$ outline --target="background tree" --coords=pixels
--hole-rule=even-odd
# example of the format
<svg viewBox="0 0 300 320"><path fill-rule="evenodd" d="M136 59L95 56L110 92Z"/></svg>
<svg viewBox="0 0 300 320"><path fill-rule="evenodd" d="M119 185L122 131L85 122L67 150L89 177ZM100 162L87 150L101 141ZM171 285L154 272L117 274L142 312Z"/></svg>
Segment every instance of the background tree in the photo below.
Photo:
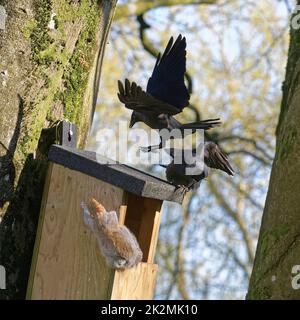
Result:
<svg viewBox="0 0 300 320"><path fill-rule="evenodd" d="M7 14L5 30L0 30L0 156L0 264L6 268L7 276L7 290L0 290L0 297L4 299L15 298L24 298L38 218L46 164L45 159L49 145L56 141L55 126L59 120L66 119L77 124L79 131L79 147L84 147L89 129L92 111L98 92L98 81L103 53L116 1L96 0L15 0L0 0L0 4Z"/></svg>
<svg viewBox="0 0 300 320"><path fill-rule="evenodd" d="M290 42L285 80L283 86L283 95L279 120L276 133L276 154L273 164L269 188L261 226L255 261L248 293L248 299L300 299L300 293L298 289L299 281L295 278L293 288L292 279L299 273L300 257L300 222L299 217L300 199L299 195L300 187L300 172L299 168L300 150L300 131L299 127L300 115L299 85L300 63L300 30L291 26L290 37ZM295 15L300 13L295 11L294 17L298 20ZM296 1L299 6L300 1Z"/></svg>

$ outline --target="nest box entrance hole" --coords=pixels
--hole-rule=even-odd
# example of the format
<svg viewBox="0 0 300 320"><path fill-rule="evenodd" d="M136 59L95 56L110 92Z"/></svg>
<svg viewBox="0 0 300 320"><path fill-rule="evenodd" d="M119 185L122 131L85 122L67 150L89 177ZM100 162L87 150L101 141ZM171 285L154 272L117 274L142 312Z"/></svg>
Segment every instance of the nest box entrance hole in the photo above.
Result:
<svg viewBox="0 0 300 320"><path fill-rule="evenodd" d="M159 229L162 201L157 199L143 198L145 197L138 196L131 193L126 194L127 202L126 200L127 206L126 214L124 220L124 224L133 232L137 239L141 249L143 253L143 262L153 263L157 242Z"/></svg>

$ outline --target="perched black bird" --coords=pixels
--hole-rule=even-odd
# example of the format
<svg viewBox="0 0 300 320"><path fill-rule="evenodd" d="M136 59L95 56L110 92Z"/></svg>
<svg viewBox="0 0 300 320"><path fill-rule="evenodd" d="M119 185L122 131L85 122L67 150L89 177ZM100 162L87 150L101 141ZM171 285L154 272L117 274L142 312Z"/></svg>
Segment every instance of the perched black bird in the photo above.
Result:
<svg viewBox="0 0 300 320"><path fill-rule="evenodd" d="M232 176L234 175L234 171L229 162L227 157L220 149L217 144L210 142L205 142L203 149L203 157L197 158L196 148L190 152L186 150L174 149L164 149L173 159L171 163L166 166L166 176L168 181L178 186L182 187L184 191L193 190L197 189L200 186L201 180L208 176L208 168L212 168L221 170ZM176 159L182 161L178 164L174 159L179 156L181 157Z"/></svg>
<svg viewBox="0 0 300 320"><path fill-rule="evenodd" d="M186 69L186 38L179 35L175 42L171 36L162 57L159 52L152 75L149 80L145 91L134 82L130 83L128 79L125 80L125 87L120 80L118 83L119 92L118 94L119 100L124 103L126 108L133 110L129 127L131 127L137 122L143 122L153 129L161 130L162 129L178 129L185 135L193 133L198 129L202 129L206 130L214 127L220 124L219 119L210 119L192 123L182 124L172 116L181 112L189 103L190 96L184 82L184 76ZM142 149L149 152L154 149L159 149L163 147L163 138L160 133L160 144L157 146L150 146ZM184 129L191 129L190 132L184 132Z"/></svg>

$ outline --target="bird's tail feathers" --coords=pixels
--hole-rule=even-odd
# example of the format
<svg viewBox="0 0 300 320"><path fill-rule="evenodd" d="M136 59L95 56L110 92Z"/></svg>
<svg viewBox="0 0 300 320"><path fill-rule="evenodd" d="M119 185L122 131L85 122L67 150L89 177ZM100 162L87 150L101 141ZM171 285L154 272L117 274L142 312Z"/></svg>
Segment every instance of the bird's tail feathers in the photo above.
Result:
<svg viewBox="0 0 300 320"><path fill-rule="evenodd" d="M197 122L182 124L180 127L180 129L202 129L207 130L215 127L221 125L221 122L219 118L215 119L209 119Z"/></svg>
<svg viewBox="0 0 300 320"><path fill-rule="evenodd" d="M160 164L158 165L164 168L167 168L169 166L164 164Z"/></svg>

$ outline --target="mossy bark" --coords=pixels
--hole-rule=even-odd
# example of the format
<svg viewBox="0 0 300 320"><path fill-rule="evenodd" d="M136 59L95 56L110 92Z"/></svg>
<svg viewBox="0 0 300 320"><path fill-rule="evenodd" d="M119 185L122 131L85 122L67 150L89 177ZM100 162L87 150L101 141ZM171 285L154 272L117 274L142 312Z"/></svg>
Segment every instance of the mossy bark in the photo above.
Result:
<svg viewBox="0 0 300 320"><path fill-rule="evenodd" d="M0 264L6 268L7 281L5 290L0 290L0 299L24 298L25 294L33 247L47 162L46 158L49 145L56 141L55 126L58 120L66 119L78 125L78 146L82 148L85 144L97 96L100 71L104 49L114 10L117 1L98 0L0 0L0 5L5 9L7 17L4 31L0 28L0 199Z"/></svg>
<svg viewBox="0 0 300 320"><path fill-rule="evenodd" d="M295 275L292 271L293 266L300 265L300 221L299 217L300 211L300 172L299 168L300 160L300 46L300 30L290 30L290 44L286 74L286 78L283 85L283 96L279 121L277 129L277 143L275 159L273 164L269 188L264 211L255 260L247 297L249 299L300 299L300 290L292 287L292 280Z"/></svg>

